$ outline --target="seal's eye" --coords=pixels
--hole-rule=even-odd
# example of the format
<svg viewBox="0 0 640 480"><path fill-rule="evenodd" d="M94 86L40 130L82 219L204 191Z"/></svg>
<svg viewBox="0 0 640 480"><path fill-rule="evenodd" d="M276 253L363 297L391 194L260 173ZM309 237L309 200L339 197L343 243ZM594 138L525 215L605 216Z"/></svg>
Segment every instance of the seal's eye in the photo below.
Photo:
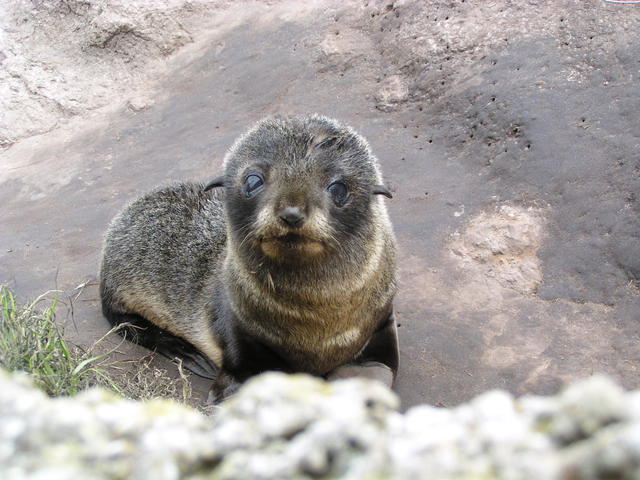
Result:
<svg viewBox="0 0 640 480"><path fill-rule="evenodd" d="M245 182L245 191L247 196L251 196L261 189L264 183L263 179L260 175L256 174L251 174L246 177Z"/></svg>
<svg viewBox="0 0 640 480"><path fill-rule="evenodd" d="M338 206L343 206L346 201L348 197L348 191L346 186L341 182L335 182L330 185L327 189L331 196L334 202Z"/></svg>

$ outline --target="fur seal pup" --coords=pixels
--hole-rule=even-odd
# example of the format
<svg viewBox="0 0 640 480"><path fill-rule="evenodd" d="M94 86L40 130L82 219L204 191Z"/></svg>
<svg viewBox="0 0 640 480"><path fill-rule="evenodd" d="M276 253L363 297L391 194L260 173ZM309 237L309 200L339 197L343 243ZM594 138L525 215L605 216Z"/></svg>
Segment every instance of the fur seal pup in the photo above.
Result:
<svg viewBox="0 0 640 480"><path fill-rule="evenodd" d="M398 343L392 303L395 292L395 239L382 196L392 197L383 185L379 166L366 141L352 129L328 118L315 115L289 118L274 117L262 120L236 141L224 159L224 175L206 184L186 183L160 188L134 201L112 221L106 236L100 275L100 290L103 312L112 324L128 324L124 330L134 341L172 358L179 357L192 372L215 380L212 392L219 399L248 377L267 370L302 372L329 378L358 375L384 380L390 387L398 367Z"/></svg>

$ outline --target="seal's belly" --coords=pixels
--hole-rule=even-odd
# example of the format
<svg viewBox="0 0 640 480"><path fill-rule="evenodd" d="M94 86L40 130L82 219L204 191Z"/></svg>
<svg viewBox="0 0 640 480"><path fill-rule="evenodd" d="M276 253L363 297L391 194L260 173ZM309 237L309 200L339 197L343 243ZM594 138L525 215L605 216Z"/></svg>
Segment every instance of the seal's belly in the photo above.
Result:
<svg viewBox="0 0 640 480"><path fill-rule="evenodd" d="M281 367L288 371L310 373L316 375L323 375L339 366L351 361L365 346L379 322L381 308L363 296L349 297L329 303L305 305L293 302L285 302L282 298L262 296L260 303L238 302L231 303L235 322L249 342L254 341L271 351L285 364Z"/></svg>
<svg viewBox="0 0 640 480"><path fill-rule="evenodd" d="M292 344L285 345L283 349L283 355L286 359L291 371L296 372L310 373L316 375L324 375L340 366L350 362L361 350L366 342L359 342L342 346L333 344L325 347L309 347L309 345L305 345L300 348Z"/></svg>
<svg viewBox="0 0 640 480"><path fill-rule="evenodd" d="M260 336L264 342L272 345L286 362L292 371L323 375L339 366L349 362L362 350L371 334L369 325L360 325L356 322L343 322L347 325L333 325L305 322L296 323L292 321L287 328L279 328L261 329Z"/></svg>

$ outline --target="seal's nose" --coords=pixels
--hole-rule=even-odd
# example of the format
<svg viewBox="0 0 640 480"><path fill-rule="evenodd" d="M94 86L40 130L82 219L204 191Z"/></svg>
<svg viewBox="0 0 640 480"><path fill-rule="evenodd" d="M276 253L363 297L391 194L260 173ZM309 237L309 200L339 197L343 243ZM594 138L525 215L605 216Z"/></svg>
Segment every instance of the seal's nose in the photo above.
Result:
<svg viewBox="0 0 640 480"><path fill-rule="evenodd" d="M291 227L299 227L303 222L305 217L304 216L298 207L293 207L289 206L291 207L286 207L281 210L278 216L285 224Z"/></svg>

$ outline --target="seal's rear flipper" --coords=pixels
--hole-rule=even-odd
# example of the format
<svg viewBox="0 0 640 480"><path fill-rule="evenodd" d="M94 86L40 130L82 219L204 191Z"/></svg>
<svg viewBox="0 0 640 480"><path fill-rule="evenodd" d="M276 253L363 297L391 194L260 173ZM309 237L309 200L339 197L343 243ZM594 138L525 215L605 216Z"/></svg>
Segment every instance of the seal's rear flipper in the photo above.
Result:
<svg viewBox="0 0 640 480"><path fill-rule="evenodd" d="M235 394L241 386L241 382L240 382L230 375L224 372L220 372L217 379L214 382L209 391L206 403L207 406L213 406L218 404Z"/></svg>
<svg viewBox="0 0 640 480"><path fill-rule="evenodd" d="M120 313L109 310L103 308L103 312L112 325L122 327L117 331L123 337L150 350L155 351L172 360L179 358L186 369L199 376L209 379L214 380L218 377L219 369L192 344L156 326L137 314Z"/></svg>

